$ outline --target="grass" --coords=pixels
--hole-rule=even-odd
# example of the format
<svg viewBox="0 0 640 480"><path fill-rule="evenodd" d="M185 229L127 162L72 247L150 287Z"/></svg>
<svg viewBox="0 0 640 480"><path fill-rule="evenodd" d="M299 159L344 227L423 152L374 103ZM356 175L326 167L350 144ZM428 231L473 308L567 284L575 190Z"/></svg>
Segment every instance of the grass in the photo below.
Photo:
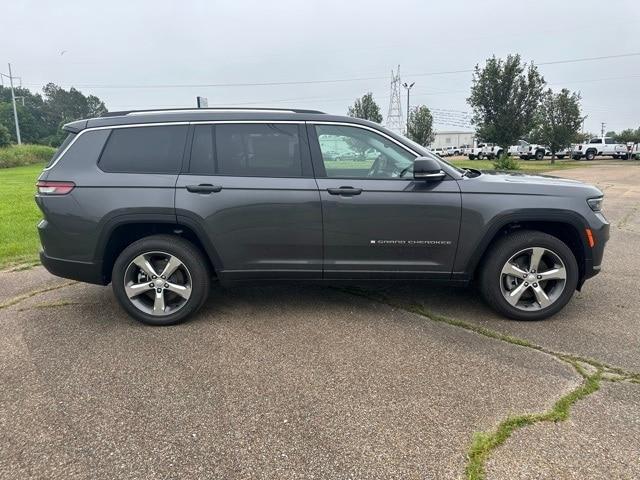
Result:
<svg viewBox="0 0 640 480"><path fill-rule="evenodd" d="M556 164L551 164L550 160L526 160L528 161L517 160L521 168L515 172L524 173L542 173L550 171L567 169L571 168L589 166L584 162L569 160L556 160ZM461 168L472 168L480 170L495 170L493 160L473 160L463 159L465 160L452 159L451 163Z"/></svg>
<svg viewBox="0 0 640 480"><path fill-rule="evenodd" d="M56 149L52 147L43 145L23 144L21 145L13 145L6 147L0 149L0 168L6 168L36 164L42 164L48 161L53 155Z"/></svg>
<svg viewBox="0 0 640 480"><path fill-rule="evenodd" d="M36 229L36 225L41 217L40 212L35 203L34 199L36 179L44 166L41 164L4 169L0 169L0 268L22 263L31 263L37 260L37 254L39 247L39 241Z"/></svg>

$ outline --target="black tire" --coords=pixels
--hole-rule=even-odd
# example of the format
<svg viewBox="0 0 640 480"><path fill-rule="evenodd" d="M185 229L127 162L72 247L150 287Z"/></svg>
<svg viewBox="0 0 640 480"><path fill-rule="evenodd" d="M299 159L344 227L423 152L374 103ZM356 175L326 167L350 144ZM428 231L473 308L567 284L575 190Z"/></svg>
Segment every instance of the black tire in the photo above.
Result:
<svg viewBox="0 0 640 480"><path fill-rule="evenodd" d="M560 159L564 159L565 157L565 155L557 155L557 158Z"/></svg>
<svg viewBox="0 0 640 480"><path fill-rule="evenodd" d="M153 235L139 240L126 247L116 260L112 272L112 288L117 300L127 313L135 319L148 325L159 326L173 325L183 321L200 309L207 299L210 291L210 281L211 273L207 267L208 263L201 251L190 242L180 237L173 235ZM173 313L160 316L152 315L144 312L134 305L125 291L125 277L127 270L133 259L140 255L149 252L162 252L177 257L187 270L191 278L191 295L181 307Z"/></svg>
<svg viewBox="0 0 640 480"><path fill-rule="evenodd" d="M496 159L500 160L503 156L503 151L501 150L499 151L498 151L496 155Z"/></svg>
<svg viewBox="0 0 640 480"><path fill-rule="evenodd" d="M594 160L595 156L595 152L592 150L588 151L587 151L585 156L586 160L590 161Z"/></svg>
<svg viewBox="0 0 640 480"><path fill-rule="evenodd" d="M579 272L575 256L567 245L556 237L539 231L529 230L523 230L511 234L497 241L487 253L480 272L480 290L487 304L498 312L511 319L532 321L545 319L559 312L570 300L577 286ZM555 302L543 309L532 311L525 311L517 308L508 303L501 290L501 272L503 267L511 257L520 251L532 247L542 247L552 251L561 259L565 266L566 272L566 281L564 289Z"/></svg>
<svg viewBox="0 0 640 480"><path fill-rule="evenodd" d="M538 160L543 160L545 151L539 150L535 152L535 159Z"/></svg>

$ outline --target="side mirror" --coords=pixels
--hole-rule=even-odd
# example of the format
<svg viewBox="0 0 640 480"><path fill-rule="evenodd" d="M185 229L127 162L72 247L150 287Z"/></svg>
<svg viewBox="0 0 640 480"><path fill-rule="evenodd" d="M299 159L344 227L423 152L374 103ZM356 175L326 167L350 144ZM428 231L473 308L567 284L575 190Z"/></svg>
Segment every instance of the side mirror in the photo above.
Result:
<svg viewBox="0 0 640 480"><path fill-rule="evenodd" d="M413 175L415 180L438 181L442 181L446 175L441 169L439 162L433 158L425 157L417 157L414 162Z"/></svg>

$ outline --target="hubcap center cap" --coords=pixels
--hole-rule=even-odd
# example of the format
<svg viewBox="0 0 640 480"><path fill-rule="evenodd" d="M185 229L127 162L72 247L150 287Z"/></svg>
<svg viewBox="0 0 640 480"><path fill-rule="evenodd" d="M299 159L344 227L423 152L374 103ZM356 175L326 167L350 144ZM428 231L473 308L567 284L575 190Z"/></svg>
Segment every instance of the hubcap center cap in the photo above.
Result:
<svg viewBox="0 0 640 480"><path fill-rule="evenodd" d="M533 274L528 274L527 279L528 282L532 282L536 280L536 276Z"/></svg>

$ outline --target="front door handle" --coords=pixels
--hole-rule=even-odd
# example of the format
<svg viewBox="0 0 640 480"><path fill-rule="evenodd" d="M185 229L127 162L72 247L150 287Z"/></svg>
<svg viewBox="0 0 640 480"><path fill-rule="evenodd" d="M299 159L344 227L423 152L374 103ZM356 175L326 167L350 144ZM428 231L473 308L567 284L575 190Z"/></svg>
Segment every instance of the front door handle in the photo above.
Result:
<svg viewBox="0 0 640 480"><path fill-rule="evenodd" d="M207 184L201 184L197 185L187 185L186 188L188 192L195 193L208 194L213 192L214 193L220 192L222 190L222 186Z"/></svg>
<svg viewBox="0 0 640 480"><path fill-rule="evenodd" d="M343 186L338 188L328 188L327 190L329 194L334 195L348 196L359 195L363 192L361 188L356 188L348 186Z"/></svg>

